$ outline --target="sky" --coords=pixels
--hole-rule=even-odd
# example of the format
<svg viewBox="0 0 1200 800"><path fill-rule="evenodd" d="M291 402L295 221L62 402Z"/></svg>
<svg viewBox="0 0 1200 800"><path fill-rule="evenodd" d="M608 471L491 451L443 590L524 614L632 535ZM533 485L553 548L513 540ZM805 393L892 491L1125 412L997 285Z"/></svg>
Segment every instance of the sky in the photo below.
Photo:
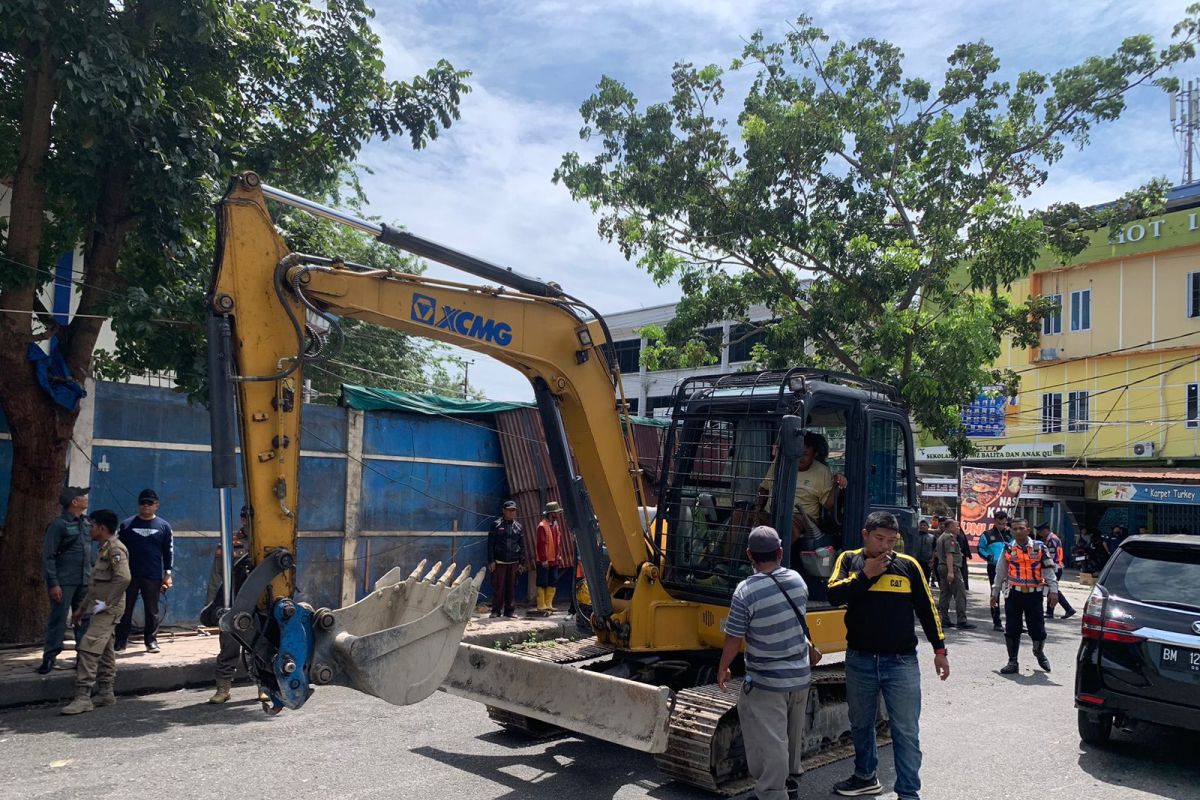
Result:
<svg viewBox="0 0 1200 800"><path fill-rule="evenodd" d="M556 282L604 314L673 302L679 298L675 286L659 286L596 233L596 216L550 179L563 154L574 150L586 155L594 146L579 139L580 107L604 75L620 80L638 97L641 107L670 98L670 71L676 61L727 66L757 29L776 41L798 15L805 12L834 38L853 41L871 37L889 40L904 50L906 74L926 77L936 86L955 45L982 39L994 47L1007 76L1025 68L1053 72L1092 55L1111 53L1125 36L1146 32L1163 44L1191 0L1154 0L1150 2L926 0L789 3L766 0L475 0L375 0L375 29L382 39L389 78L407 80L445 58L457 68L470 70L472 91L461 102L461 119L425 149L414 152L403 137L368 144L360 155L370 214L416 234L531 275ZM1089 203L1106 201L1157 176L1181 180L1180 151L1170 125L1168 98L1157 88L1135 90L1121 119L1096 129L1087 150L1070 149L1029 201L1035 207L1058 201ZM522 375L482 355L459 352L471 359L470 383L491 399L530 400L533 393ZM724 105L728 118L736 118L745 78L730 79ZM462 274L433 264L428 275L463 280ZM1200 62L1192 62L1177 77L1200 76Z"/></svg>

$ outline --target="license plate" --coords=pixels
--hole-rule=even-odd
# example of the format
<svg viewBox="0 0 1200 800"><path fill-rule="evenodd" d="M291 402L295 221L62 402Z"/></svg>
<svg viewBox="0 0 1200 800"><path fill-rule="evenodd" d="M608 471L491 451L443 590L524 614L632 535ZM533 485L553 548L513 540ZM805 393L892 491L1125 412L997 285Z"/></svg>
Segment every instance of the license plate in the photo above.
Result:
<svg viewBox="0 0 1200 800"><path fill-rule="evenodd" d="M1200 651L1173 646L1163 645L1159 663L1163 669L1167 670L1200 674Z"/></svg>

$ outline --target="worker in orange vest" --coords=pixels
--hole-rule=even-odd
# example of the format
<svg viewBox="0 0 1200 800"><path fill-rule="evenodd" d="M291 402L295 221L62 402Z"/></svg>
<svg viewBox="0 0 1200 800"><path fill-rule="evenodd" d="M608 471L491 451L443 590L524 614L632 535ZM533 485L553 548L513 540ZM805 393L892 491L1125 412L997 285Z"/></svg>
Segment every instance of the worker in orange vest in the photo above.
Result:
<svg viewBox="0 0 1200 800"><path fill-rule="evenodd" d="M1055 564L1055 578L1060 581L1063 573L1065 556L1064 549L1061 539L1052 531L1047 523L1043 523L1037 526L1037 538L1043 542L1054 558ZM1073 616L1076 612L1066 597L1061 592L1058 596L1058 604L1062 606L1065 612L1063 619ZM1053 619L1055 604L1048 599L1045 612L1045 619Z"/></svg>
<svg viewBox="0 0 1200 800"><path fill-rule="evenodd" d="M1010 522L1015 539L1004 547L997 570L997 578L992 588L991 606L998 609L1002 592L1006 590L1005 609L1005 634L1008 652L1008 663L1000 670L1001 674L1013 674L1019 670L1018 653L1023 620L1033 644L1033 652L1040 667L1048 673L1052 668L1044 652L1046 634L1043 607L1043 591L1047 593L1052 606L1058 598L1058 586L1053 555L1043 543L1031 537L1028 521L1017 518Z"/></svg>
<svg viewBox="0 0 1200 800"><path fill-rule="evenodd" d="M554 500L546 504L542 519L537 526L535 537L535 550L537 574L537 608L535 614L541 616L549 616L553 611L553 605L559 573L559 561L567 549L564 537L561 505Z"/></svg>

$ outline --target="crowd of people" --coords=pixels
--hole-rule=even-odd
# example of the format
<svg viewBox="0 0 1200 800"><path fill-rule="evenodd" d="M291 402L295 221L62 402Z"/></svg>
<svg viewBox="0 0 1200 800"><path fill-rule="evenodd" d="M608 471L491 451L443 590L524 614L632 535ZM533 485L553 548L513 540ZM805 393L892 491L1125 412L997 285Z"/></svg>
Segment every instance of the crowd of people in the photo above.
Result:
<svg viewBox="0 0 1200 800"><path fill-rule="evenodd" d="M89 487L67 487L59 497L63 512L47 526L43 547L43 568L50 608L39 673L45 675L53 669L63 649L68 619L74 630L76 686L75 697L61 712L72 715L115 703L116 653L126 649L137 597L142 597L144 613L143 636L147 652L160 652L156 637L160 619L158 598L172 587L173 533L169 522L157 516L159 501L154 489L143 490L138 497L138 513L121 522L113 511L104 508L88 514ZM93 560L93 541L98 547Z"/></svg>

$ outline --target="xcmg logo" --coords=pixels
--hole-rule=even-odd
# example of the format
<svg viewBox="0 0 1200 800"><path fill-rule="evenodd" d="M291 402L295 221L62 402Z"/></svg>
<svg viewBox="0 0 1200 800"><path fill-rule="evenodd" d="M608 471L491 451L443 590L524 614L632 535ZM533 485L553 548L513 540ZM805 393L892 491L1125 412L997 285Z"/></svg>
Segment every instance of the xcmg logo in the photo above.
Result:
<svg viewBox="0 0 1200 800"><path fill-rule="evenodd" d="M444 305L439 306L435 298L414 292L411 309L411 319L422 324L506 347L512 342L512 329L509 324L479 316L471 312Z"/></svg>

